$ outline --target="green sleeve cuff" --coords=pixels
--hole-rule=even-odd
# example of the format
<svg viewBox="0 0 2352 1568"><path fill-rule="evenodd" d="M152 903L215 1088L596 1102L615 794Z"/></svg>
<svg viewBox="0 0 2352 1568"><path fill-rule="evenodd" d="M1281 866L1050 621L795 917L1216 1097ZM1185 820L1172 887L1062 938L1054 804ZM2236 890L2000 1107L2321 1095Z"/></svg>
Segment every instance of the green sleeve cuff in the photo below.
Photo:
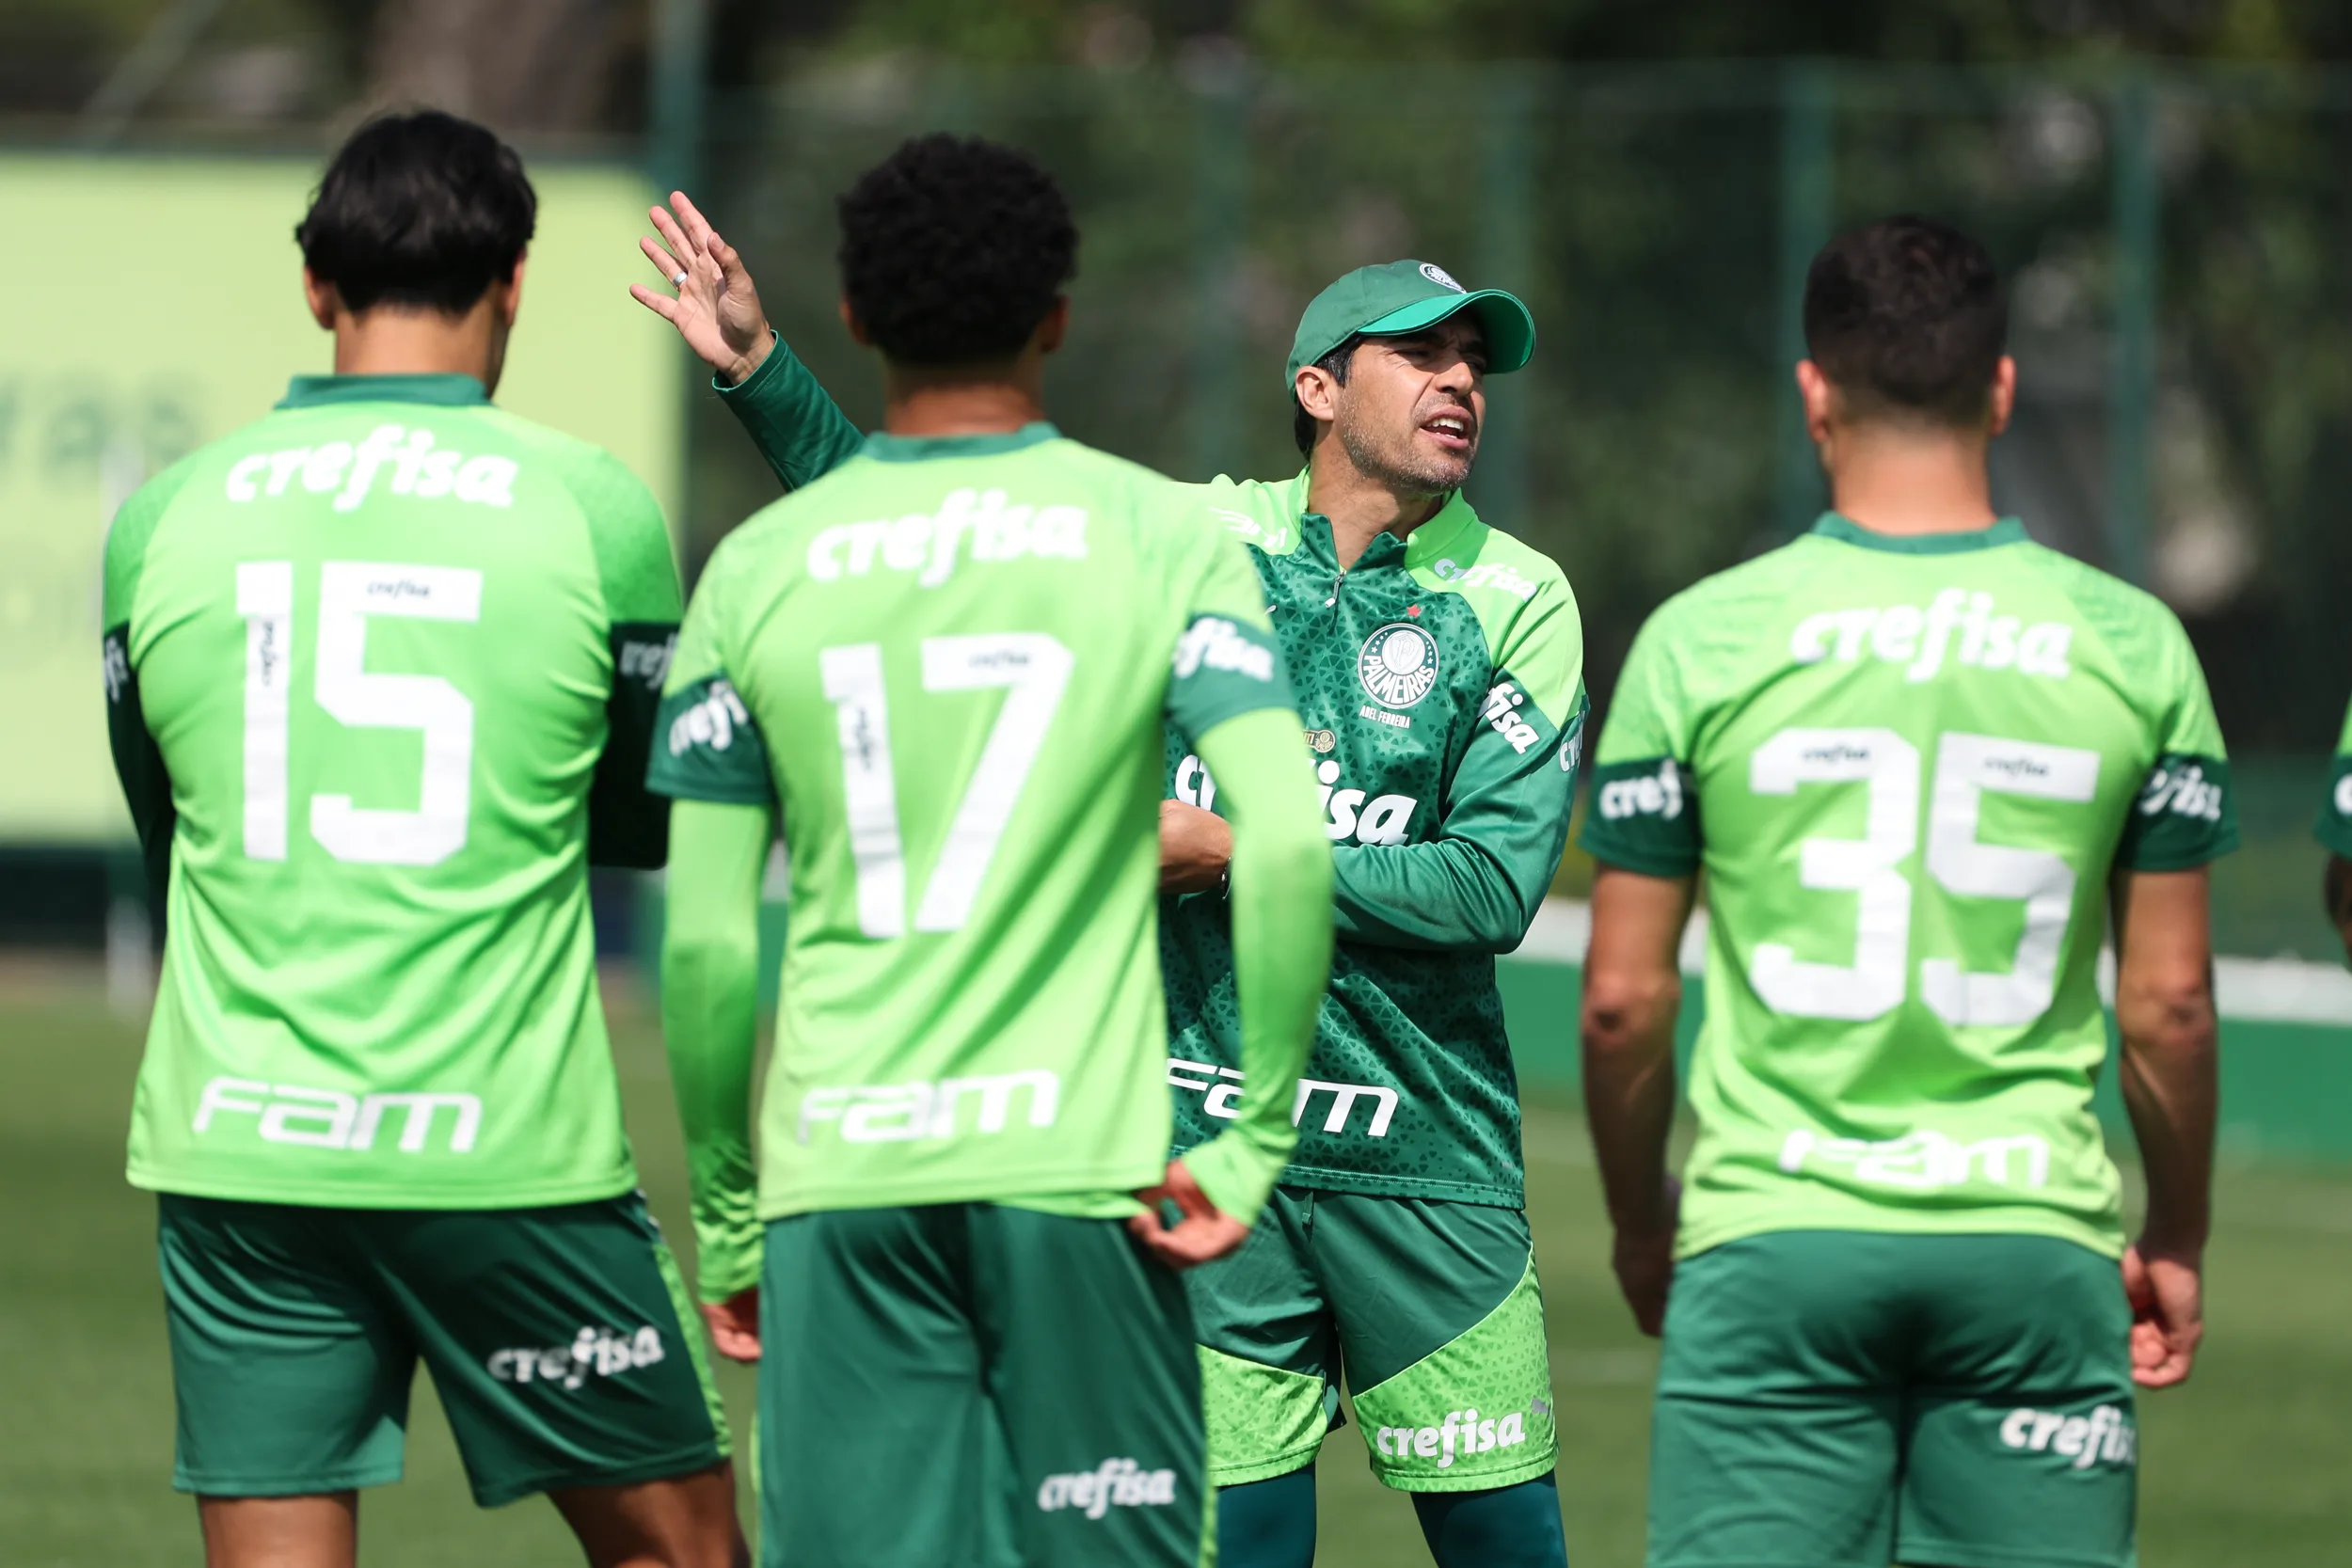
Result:
<svg viewBox="0 0 2352 1568"><path fill-rule="evenodd" d="M771 329L771 351L750 375L733 388L710 383L727 407L735 414L778 478L788 490L811 483L858 453L865 438L814 376Z"/></svg>
<svg viewBox="0 0 2352 1568"><path fill-rule="evenodd" d="M2336 756L2332 763L2327 796L2314 829L2317 841L2337 855L2352 859L2352 752Z"/></svg>
<svg viewBox="0 0 2352 1568"><path fill-rule="evenodd" d="M1225 1214L1253 1226L1288 1162L1289 1146L1278 1151L1254 1148L1239 1130L1232 1130L1184 1153L1182 1161L1207 1197ZM1295 1147L1295 1130L1290 1144Z"/></svg>

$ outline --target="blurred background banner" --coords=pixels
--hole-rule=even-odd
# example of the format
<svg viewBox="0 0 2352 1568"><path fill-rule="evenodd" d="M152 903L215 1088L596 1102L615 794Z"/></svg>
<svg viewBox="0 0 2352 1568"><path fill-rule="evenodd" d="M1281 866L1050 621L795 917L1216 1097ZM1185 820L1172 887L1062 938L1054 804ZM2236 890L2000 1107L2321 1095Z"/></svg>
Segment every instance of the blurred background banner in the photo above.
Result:
<svg viewBox="0 0 2352 1568"><path fill-rule="evenodd" d="M147 478L202 444L262 416L282 394L291 374L331 370L331 342L306 312L293 232L319 170L310 159L31 152L0 151L0 206L18 237L48 240L0 247L0 295L10 302L0 346L0 735L8 737L0 773L0 842L54 847L119 843L130 831L108 755L97 663L102 543L114 509ZM542 206L501 403L612 450L677 511L682 403L669 333L626 296L645 193L634 168L554 165L532 169Z"/></svg>

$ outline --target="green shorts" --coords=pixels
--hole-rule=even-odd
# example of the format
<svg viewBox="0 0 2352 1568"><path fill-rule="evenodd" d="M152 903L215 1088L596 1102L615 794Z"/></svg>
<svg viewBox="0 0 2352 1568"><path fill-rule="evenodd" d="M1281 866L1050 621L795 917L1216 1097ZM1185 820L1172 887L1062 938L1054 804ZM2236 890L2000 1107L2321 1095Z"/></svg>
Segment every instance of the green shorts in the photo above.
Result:
<svg viewBox="0 0 2352 1568"><path fill-rule="evenodd" d="M1673 1281L1656 1402L1649 1521L1649 1568L1884 1568L1889 1560L1946 1568L2126 1568L2133 1560L2137 1446L2127 1307L2117 1263L2072 1242L2019 1235L1896 1235L1841 1231L1788 1231L1733 1241L1681 1261Z"/></svg>
<svg viewBox="0 0 2352 1568"><path fill-rule="evenodd" d="M1343 1370L1377 1479L1404 1492L1475 1491L1509 1485L1550 1472L1558 1454L1542 1307L1524 1212L1482 1205L1280 1187L1273 1196L1248 1241L1234 1256L1186 1275L1200 1340L1213 1483L1228 1487L1284 1475L1311 1464L1327 1431L1340 1423L1339 1387Z"/></svg>
<svg viewBox="0 0 2352 1568"><path fill-rule="evenodd" d="M1140 1252L1119 1221L1072 1218L979 1203L818 1212L771 1222L765 1237L758 1396L762 1559L768 1568L856 1568L891 1562L953 1568L1009 1562L1060 1568L1108 1563L1195 1568L1212 1541L1197 1365L1184 1291L1175 1275Z"/></svg>
<svg viewBox="0 0 2352 1568"><path fill-rule="evenodd" d="M727 1457L726 1427L675 1265L640 1196L522 1211L369 1211L244 1202L159 1194L159 1248L178 1409L176 1487L220 1497L323 1495L400 1480L411 1383L419 1358L431 1370L479 1504L491 1508L543 1490L640 1482L707 1470Z"/></svg>

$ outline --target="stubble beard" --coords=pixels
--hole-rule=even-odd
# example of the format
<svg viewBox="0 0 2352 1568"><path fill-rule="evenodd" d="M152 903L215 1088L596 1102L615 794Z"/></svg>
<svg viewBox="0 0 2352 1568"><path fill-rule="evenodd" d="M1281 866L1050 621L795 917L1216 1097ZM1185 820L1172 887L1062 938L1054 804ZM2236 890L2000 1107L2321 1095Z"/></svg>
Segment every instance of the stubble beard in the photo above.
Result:
<svg viewBox="0 0 2352 1568"><path fill-rule="evenodd" d="M1459 489L1466 483L1476 459L1477 444L1460 458L1422 455L1412 451L1410 431L1401 438L1390 437L1387 432L1372 430L1353 419L1337 420L1337 433L1351 463L1361 475L1398 493L1434 496Z"/></svg>

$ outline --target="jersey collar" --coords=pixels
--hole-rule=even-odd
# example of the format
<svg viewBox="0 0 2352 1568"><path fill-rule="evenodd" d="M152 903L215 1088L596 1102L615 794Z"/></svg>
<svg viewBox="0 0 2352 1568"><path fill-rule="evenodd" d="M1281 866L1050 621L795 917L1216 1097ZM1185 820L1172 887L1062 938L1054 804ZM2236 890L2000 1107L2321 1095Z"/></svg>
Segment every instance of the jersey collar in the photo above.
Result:
<svg viewBox="0 0 2352 1568"><path fill-rule="evenodd" d="M861 452L865 456L885 462L913 462L935 459L994 455L1017 451L1061 437L1057 428L1048 421L1033 421L1013 432L934 436L903 436L879 432L867 436Z"/></svg>
<svg viewBox="0 0 2352 1568"><path fill-rule="evenodd" d="M469 375L454 373L296 375L292 379L286 395L276 407L283 410L337 404L392 402L457 406L481 406L490 402L482 382Z"/></svg>
<svg viewBox="0 0 2352 1568"><path fill-rule="evenodd" d="M1435 559L1454 544L1476 519L1474 511L1457 489L1438 513L1402 540L1385 531L1375 537L1349 570L1353 573L1396 565L1418 566ZM1336 547L1331 523L1323 514L1308 512L1300 514L1302 539L1311 554L1327 563L1336 563Z"/></svg>
<svg viewBox="0 0 2352 1568"><path fill-rule="evenodd" d="M1872 531L1834 512L1824 512L1810 531L1814 534L1869 549L1899 554L1942 555L1987 549L2029 540L2021 519L2013 516L2004 517L1984 529L1913 535L1894 535Z"/></svg>

